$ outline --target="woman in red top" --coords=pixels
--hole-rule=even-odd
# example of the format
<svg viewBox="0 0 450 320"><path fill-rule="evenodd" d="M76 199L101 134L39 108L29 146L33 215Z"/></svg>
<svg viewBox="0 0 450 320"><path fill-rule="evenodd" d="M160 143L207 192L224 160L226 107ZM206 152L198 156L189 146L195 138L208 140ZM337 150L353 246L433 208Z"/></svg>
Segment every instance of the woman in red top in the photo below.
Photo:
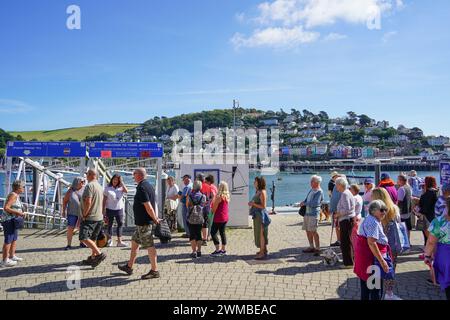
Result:
<svg viewBox="0 0 450 320"><path fill-rule="evenodd" d="M229 207L230 195L228 185L227 183L222 181L219 185L218 192L214 199L212 209L214 213L213 223L211 230L211 234L216 250L210 255L215 256L223 256L227 254L226 249L227 242L226 237L225 231L226 225L229 219ZM221 250L220 247L220 243L217 234L220 231L221 243Z"/></svg>

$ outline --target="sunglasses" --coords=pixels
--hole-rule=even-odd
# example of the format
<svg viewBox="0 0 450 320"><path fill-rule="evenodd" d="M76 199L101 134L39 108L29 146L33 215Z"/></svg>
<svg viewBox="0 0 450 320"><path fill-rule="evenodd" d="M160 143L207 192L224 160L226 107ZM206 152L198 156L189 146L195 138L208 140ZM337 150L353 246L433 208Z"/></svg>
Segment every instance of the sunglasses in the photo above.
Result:
<svg viewBox="0 0 450 320"><path fill-rule="evenodd" d="M386 209L380 209L380 212L382 213L386 213L389 211Z"/></svg>

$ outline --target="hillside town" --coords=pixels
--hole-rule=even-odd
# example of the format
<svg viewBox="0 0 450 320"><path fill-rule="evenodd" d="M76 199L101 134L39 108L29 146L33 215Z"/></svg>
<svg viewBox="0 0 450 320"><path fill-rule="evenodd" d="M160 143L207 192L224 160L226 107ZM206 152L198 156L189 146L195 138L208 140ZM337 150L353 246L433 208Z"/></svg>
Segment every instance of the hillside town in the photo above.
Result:
<svg viewBox="0 0 450 320"><path fill-rule="evenodd" d="M280 133L280 155L282 160L317 160L342 159L365 159L403 157L420 157L423 161L436 162L450 158L450 138L443 136L425 136L423 131L419 127L410 128L400 125L396 128L392 127L387 120L377 121L365 115L357 115L353 112L348 112L346 117L330 118L326 112L322 111L317 115L307 110L299 111L292 109L290 113L269 111L257 111L253 109L239 109L234 123L232 118L224 120L223 127L218 128L223 131L227 128L248 128L253 126L259 129L278 129ZM164 122L170 123L174 118L156 117L143 125L106 139L111 142L149 142L158 141L164 143L167 151L171 149L172 143L169 130L158 136L151 127ZM203 121L203 129L205 130L213 127L207 121ZM215 111L203 112L199 119L204 119L204 114ZM232 113L234 110L223 110ZM194 124L190 123L190 128Z"/></svg>

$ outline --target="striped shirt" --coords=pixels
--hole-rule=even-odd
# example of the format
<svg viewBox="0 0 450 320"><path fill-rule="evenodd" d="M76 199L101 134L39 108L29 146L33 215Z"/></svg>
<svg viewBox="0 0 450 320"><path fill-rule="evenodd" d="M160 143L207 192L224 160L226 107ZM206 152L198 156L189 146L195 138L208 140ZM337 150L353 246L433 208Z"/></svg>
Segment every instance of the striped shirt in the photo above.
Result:
<svg viewBox="0 0 450 320"><path fill-rule="evenodd" d="M382 245L387 245L388 243L388 239L383 230L383 228L381 222L376 219L373 215L368 215L361 224L357 234L367 238L372 238L376 239L376 242Z"/></svg>

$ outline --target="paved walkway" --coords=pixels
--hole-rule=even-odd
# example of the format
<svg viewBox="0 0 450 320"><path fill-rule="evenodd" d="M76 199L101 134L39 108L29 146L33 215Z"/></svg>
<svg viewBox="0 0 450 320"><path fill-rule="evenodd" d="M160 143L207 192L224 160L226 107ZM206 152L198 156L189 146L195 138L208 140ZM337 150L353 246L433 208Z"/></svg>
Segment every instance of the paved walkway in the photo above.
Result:
<svg viewBox="0 0 450 320"><path fill-rule="evenodd" d="M170 245L158 245L159 266L162 277L156 280L141 281L140 276L148 271L148 260L144 251L140 252L134 276L128 277L118 271L117 264L126 261L129 256L129 249L105 248L104 251L108 256L107 260L94 270L89 267L81 266L81 289L69 290L67 286L67 268L74 265L79 267L79 262L89 254L88 249L79 249L67 252L62 250L65 244L64 234L53 231L22 230L19 245L18 255L26 259L15 268L0 269L0 299L165 299L309 299L359 299L359 282L350 270L326 267L321 262L321 258L300 253L306 244L306 237L301 228L301 218L297 215L274 216L269 236L271 259L265 262L257 262L252 259L257 251L253 243L253 231L249 229L233 229L228 231L229 241L229 257L213 258L207 255L195 261L189 258L190 248L186 240L177 235ZM410 255L400 257L398 268L398 283L396 292L401 298L427 300L434 299L443 300L446 296L437 288L427 285L426 280L428 276L427 268L418 258L418 248L414 247ZM329 240L331 228L328 224L320 227L322 245L326 245ZM418 244L422 243L422 235L418 232L413 232L413 243ZM203 254L213 252L212 243L205 249Z"/></svg>

